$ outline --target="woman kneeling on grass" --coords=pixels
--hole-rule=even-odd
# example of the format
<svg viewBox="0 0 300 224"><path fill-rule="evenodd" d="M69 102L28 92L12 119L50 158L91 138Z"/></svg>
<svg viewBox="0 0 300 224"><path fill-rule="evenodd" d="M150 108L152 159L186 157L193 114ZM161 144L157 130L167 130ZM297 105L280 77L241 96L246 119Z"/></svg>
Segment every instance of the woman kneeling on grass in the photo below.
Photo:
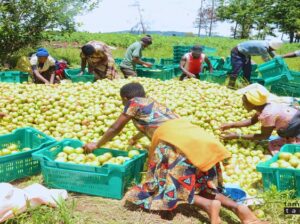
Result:
<svg viewBox="0 0 300 224"><path fill-rule="evenodd" d="M140 132L130 140L130 144L135 144L138 139L146 135L152 142L149 153L149 164L146 181L145 183L133 187L125 196L126 200L150 210L165 210L170 211L176 208L178 204L186 203L193 204L203 209L208 213L212 224L221 223L219 215L221 204L235 212L243 223L261 223L246 206L239 205L219 192L222 190L221 179L221 171L219 163L224 159L230 157L230 153L215 138L198 127L191 124L184 120L164 106L158 103L154 100L146 96L143 86L138 83L130 83L123 86L120 91L121 97L125 108L123 112L115 122L97 143L89 143L85 145L85 150L90 152L102 146L118 134L131 119Z"/></svg>

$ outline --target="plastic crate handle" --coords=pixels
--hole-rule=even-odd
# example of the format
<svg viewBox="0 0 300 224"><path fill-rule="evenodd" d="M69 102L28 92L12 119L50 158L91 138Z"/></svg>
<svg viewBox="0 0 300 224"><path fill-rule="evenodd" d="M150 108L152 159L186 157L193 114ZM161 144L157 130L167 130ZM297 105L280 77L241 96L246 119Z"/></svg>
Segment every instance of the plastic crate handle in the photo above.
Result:
<svg viewBox="0 0 300 224"><path fill-rule="evenodd" d="M40 139L45 139L48 137L42 133L34 133L34 135Z"/></svg>

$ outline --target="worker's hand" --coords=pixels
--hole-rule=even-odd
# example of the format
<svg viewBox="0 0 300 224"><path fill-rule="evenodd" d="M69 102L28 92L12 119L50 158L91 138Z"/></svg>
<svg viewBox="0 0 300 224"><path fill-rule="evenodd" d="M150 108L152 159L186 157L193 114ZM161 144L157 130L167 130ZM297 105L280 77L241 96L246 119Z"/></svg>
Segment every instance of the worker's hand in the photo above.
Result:
<svg viewBox="0 0 300 224"><path fill-rule="evenodd" d="M98 148L97 145L97 143L95 142L90 142L92 143L88 143L83 146L83 148L86 153L90 153L96 149Z"/></svg>
<svg viewBox="0 0 300 224"><path fill-rule="evenodd" d="M78 75L78 76L82 76L84 73L84 71L81 71Z"/></svg>
<svg viewBox="0 0 300 224"><path fill-rule="evenodd" d="M50 82L46 80L45 83L47 85L51 84L50 83Z"/></svg>
<svg viewBox="0 0 300 224"><path fill-rule="evenodd" d="M4 118L2 117L8 116L4 113L0 112L0 118Z"/></svg>
<svg viewBox="0 0 300 224"><path fill-rule="evenodd" d="M225 124L227 123L223 124L220 126L220 130L223 131L227 130L232 128L232 125L230 124Z"/></svg>
<svg viewBox="0 0 300 224"><path fill-rule="evenodd" d="M145 62L143 65L144 67L151 68L153 65L150 63Z"/></svg>
<svg viewBox="0 0 300 224"><path fill-rule="evenodd" d="M187 74L188 78L195 78L195 75L191 73L189 73Z"/></svg>
<svg viewBox="0 0 300 224"><path fill-rule="evenodd" d="M238 139L240 137L239 134L235 133L225 133L227 134L222 134L221 137L221 139L225 140L229 140Z"/></svg>

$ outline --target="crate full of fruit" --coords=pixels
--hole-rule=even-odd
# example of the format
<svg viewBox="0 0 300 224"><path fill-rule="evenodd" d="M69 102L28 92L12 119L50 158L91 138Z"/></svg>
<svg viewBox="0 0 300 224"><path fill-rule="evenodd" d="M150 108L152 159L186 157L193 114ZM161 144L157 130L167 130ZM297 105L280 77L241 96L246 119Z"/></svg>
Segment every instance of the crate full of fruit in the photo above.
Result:
<svg viewBox="0 0 300 224"><path fill-rule="evenodd" d="M41 163L44 180L49 187L58 188L62 188L70 191L105 197L117 199L121 199L123 196L126 189L141 180L141 174L147 155L146 151L133 149L129 151L125 151L102 148L96 150L91 153L86 154L82 148L83 144L80 140L65 139L40 151L34 153L33 158L39 160Z"/></svg>
<svg viewBox="0 0 300 224"><path fill-rule="evenodd" d="M300 145L294 144L285 144L281 149L279 153L278 153L268 161L257 164L257 170L262 173L263 183L265 189L269 189L272 185L276 186L279 191L290 190L295 190L295 196L300 197Z"/></svg>
<svg viewBox="0 0 300 224"><path fill-rule="evenodd" d="M30 127L23 128L17 129L10 133L0 136L0 182L8 182L19 179L24 177L31 176L40 172L40 165L38 161L32 160L32 153L37 151L41 149L47 145L56 141L54 139L39 131L35 129Z"/></svg>

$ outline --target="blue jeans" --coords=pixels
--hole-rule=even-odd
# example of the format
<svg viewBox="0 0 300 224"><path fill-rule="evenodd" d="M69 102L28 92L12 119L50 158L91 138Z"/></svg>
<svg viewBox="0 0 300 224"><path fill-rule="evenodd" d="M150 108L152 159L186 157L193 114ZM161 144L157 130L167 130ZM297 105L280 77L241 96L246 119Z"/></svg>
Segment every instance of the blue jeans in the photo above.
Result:
<svg viewBox="0 0 300 224"><path fill-rule="evenodd" d="M243 70L243 76L246 80L250 82L251 72L251 58L250 56L246 56L238 51L237 47L234 47L231 52L231 56L232 72L231 77L236 78L241 70Z"/></svg>

